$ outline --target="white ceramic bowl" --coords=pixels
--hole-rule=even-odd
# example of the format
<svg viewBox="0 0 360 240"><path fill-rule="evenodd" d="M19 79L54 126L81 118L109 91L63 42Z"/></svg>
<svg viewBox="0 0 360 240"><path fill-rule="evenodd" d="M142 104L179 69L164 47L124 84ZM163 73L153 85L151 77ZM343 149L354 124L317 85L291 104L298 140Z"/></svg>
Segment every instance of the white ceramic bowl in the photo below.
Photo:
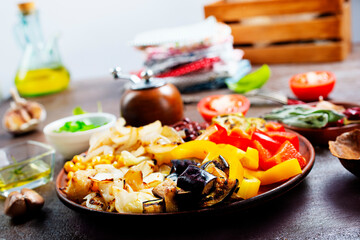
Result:
<svg viewBox="0 0 360 240"><path fill-rule="evenodd" d="M68 117L63 118L55 121L45 126L43 131L49 143L54 146L57 152L63 155L64 158L68 159L73 157L74 155L79 154L85 151L89 148L89 140L92 134L99 132L104 131L108 129L114 125L116 121L116 117L114 115L107 113L85 113L87 114L76 115ZM74 132L55 132L61 127L68 121L84 121L84 120L88 121L93 124L102 126L92 129L84 131ZM104 125L102 124L107 123Z"/></svg>

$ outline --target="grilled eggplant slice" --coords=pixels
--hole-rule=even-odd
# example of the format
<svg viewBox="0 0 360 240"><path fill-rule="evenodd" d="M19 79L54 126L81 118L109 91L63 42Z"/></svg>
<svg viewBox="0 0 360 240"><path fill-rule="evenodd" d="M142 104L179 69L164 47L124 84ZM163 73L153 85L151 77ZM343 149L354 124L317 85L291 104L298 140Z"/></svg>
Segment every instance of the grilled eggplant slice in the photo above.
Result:
<svg viewBox="0 0 360 240"><path fill-rule="evenodd" d="M207 195L212 189L214 185L215 181L217 177L202 169L196 166L192 165L191 165L186 168L186 169L178 178L177 185L178 187L183 189L183 190L192 192L195 196L203 195Z"/></svg>
<svg viewBox="0 0 360 240"><path fill-rule="evenodd" d="M201 199L200 203L200 207L209 207L222 202L228 197L230 197L238 185L238 180L236 179L232 179L216 178L215 185L215 187L213 191L202 199Z"/></svg>
<svg viewBox="0 0 360 240"><path fill-rule="evenodd" d="M164 212L165 208L165 204L163 199L155 199L151 200L143 202L143 212L146 213L160 213Z"/></svg>
<svg viewBox="0 0 360 240"><path fill-rule="evenodd" d="M197 198L194 199L194 195L189 191L186 191L178 187L177 189L177 193L176 198L180 210L185 210L194 209L197 207L197 203L199 199Z"/></svg>
<svg viewBox="0 0 360 240"><path fill-rule="evenodd" d="M214 162L210 161L208 162L207 162L203 165L200 167L204 170L212 174L217 177L226 178L224 179L228 178L228 174L227 176L225 172L224 172L215 166Z"/></svg>
<svg viewBox="0 0 360 240"><path fill-rule="evenodd" d="M178 175L179 174L173 173L169 174L167 177L166 175L166 179L170 179L176 183L177 183Z"/></svg>
<svg viewBox="0 0 360 240"><path fill-rule="evenodd" d="M220 155L215 159L211 161L207 162L200 167L205 170L206 170L207 165L211 163L213 163L215 166L216 167L222 171L228 176L229 174L229 165L225 158Z"/></svg>
<svg viewBox="0 0 360 240"><path fill-rule="evenodd" d="M198 165L198 162L194 161L195 160L183 159L174 159L176 160L171 160L172 166L171 173L176 173L178 175L182 174L186 169L188 166L193 165Z"/></svg>

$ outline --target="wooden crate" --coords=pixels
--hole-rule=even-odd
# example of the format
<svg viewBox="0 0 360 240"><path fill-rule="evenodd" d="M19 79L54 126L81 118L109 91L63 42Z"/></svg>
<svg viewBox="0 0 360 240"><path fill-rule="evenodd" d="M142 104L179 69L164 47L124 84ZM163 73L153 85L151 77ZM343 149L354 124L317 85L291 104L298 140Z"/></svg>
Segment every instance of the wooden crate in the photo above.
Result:
<svg viewBox="0 0 360 240"><path fill-rule="evenodd" d="M308 62L321 62L340 61L346 58L351 49L351 17L350 0L232 0L227 0L214 3L204 7L205 17L214 16L218 21L226 23L231 27L234 40L234 48L240 48L245 51L245 58L250 60L253 63L285 63Z"/></svg>

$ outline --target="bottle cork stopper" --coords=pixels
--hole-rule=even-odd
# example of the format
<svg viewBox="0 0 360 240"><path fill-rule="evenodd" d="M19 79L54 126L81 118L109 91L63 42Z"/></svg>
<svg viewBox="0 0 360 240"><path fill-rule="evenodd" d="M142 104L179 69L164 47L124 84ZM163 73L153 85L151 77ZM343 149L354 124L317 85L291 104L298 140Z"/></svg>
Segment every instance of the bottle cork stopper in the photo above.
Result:
<svg viewBox="0 0 360 240"><path fill-rule="evenodd" d="M35 6L34 2L25 2L23 3L19 3L18 6L19 10L23 13L22 14L26 15L30 13L35 10Z"/></svg>

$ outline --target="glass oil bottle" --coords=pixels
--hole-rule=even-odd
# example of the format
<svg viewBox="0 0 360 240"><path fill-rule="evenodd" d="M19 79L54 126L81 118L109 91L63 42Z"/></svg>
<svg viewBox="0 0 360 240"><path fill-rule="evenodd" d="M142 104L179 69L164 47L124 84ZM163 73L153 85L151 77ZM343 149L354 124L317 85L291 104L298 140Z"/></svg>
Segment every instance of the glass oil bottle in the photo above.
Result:
<svg viewBox="0 0 360 240"><path fill-rule="evenodd" d="M20 10L19 16L20 22L16 25L15 32L19 42L23 50L23 55L15 77L15 85L20 95L26 97L34 97L58 92L67 88L70 80L70 75L68 71L64 66L61 60L57 45L57 37L52 38L51 41L45 42L40 25L38 13L33 2L20 3L18 6Z"/></svg>

